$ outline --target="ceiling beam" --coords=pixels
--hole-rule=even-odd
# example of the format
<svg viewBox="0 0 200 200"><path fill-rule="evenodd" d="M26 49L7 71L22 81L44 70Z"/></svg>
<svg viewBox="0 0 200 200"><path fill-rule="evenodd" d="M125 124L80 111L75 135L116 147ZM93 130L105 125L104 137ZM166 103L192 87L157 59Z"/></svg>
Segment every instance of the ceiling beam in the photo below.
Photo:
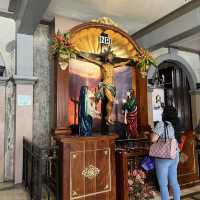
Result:
<svg viewBox="0 0 200 200"><path fill-rule="evenodd" d="M157 21L136 33L131 36L137 41L140 46L147 48L151 50L155 50L164 46L169 46L170 44L178 41L189 36L190 35L195 34L200 31L200 1L198 0L194 0L189 3Z"/></svg>
<svg viewBox="0 0 200 200"><path fill-rule="evenodd" d="M180 46L173 45L169 45L168 48L171 48L176 49L182 51L193 53L198 54L200 55L200 51L193 49Z"/></svg>
<svg viewBox="0 0 200 200"><path fill-rule="evenodd" d="M17 33L32 35L43 17L47 8L48 8L49 4L52 1L50 0L19 0L21 1L17 1L16 12L15 16L16 20L16 29Z"/></svg>

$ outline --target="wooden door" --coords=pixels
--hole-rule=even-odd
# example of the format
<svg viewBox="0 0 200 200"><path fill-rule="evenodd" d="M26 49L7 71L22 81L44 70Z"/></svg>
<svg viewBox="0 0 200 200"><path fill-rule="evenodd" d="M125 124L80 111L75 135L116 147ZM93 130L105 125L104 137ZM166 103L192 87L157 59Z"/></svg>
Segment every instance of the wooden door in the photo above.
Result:
<svg viewBox="0 0 200 200"><path fill-rule="evenodd" d="M189 93L190 89L188 78L189 78L187 74L182 70L181 65L176 63L170 62L166 62L160 65L159 74L161 78L163 74L164 76L164 82L165 100L165 104L167 105L171 105L175 106L178 111L178 118L179 116L181 126L183 131L187 131L192 130L192 126L191 107L191 98Z"/></svg>

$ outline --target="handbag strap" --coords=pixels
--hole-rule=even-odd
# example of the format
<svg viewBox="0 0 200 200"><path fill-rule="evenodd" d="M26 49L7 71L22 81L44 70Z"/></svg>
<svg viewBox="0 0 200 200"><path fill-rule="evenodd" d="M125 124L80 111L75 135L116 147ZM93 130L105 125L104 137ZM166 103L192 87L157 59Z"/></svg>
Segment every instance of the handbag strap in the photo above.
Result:
<svg viewBox="0 0 200 200"><path fill-rule="evenodd" d="M167 122L164 121L164 127L165 139L165 143L167 139L167 134L168 136L168 140L169 138L168 126Z"/></svg>

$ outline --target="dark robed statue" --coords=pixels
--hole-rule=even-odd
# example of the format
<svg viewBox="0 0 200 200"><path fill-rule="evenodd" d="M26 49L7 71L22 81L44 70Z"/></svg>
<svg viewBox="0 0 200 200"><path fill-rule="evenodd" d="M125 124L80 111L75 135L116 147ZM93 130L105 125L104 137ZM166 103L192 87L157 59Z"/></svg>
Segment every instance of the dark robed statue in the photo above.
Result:
<svg viewBox="0 0 200 200"><path fill-rule="evenodd" d="M93 121L92 117L90 113L89 101L88 88L87 86L82 86L80 91L79 104L78 118L79 134L81 136L91 136L92 132L92 127Z"/></svg>

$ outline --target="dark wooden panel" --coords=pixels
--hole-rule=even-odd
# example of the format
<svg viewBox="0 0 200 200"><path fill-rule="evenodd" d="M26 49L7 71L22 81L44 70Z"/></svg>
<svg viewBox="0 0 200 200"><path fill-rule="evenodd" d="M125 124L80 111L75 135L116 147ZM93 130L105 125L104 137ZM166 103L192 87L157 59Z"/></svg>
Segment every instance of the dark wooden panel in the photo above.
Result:
<svg viewBox="0 0 200 200"><path fill-rule="evenodd" d="M97 192L107 191L111 189L111 180L110 157L110 149L106 149L102 150L96 150L96 166L100 171L100 172L96 179L96 192L99 193Z"/></svg>
<svg viewBox="0 0 200 200"><path fill-rule="evenodd" d="M96 163L96 151L94 150L88 150L90 151L86 151L85 156L85 167L87 167L91 165L93 166L97 166ZM91 179L85 178L85 194L87 195L92 193L96 193L96 177Z"/></svg>
<svg viewBox="0 0 200 200"><path fill-rule="evenodd" d="M117 198L115 199L120 200L128 200L128 168L128 163L127 156L126 152L121 152L117 151L116 154L116 164L117 182Z"/></svg>
<svg viewBox="0 0 200 200"><path fill-rule="evenodd" d="M71 188L71 197L75 197L84 196L85 194L85 189L86 187L85 182L85 178L82 174L82 172L85 167L85 152L83 151L78 151L76 152L70 152L70 164L71 162L70 170Z"/></svg>
<svg viewBox="0 0 200 200"><path fill-rule="evenodd" d="M66 70L61 70L59 66L55 65L57 66L57 75L56 92L57 96L56 103L56 128L59 129L66 129L68 124L67 122L68 110L68 100L69 96L68 91L69 90L68 87L68 69Z"/></svg>
<svg viewBox="0 0 200 200"><path fill-rule="evenodd" d="M138 131L140 132L144 130L148 129L149 125L148 124L148 110L147 93L147 79L142 77L142 76L137 70L136 79L136 95L138 110Z"/></svg>
<svg viewBox="0 0 200 200"><path fill-rule="evenodd" d="M198 177L199 169L198 164L197 153L195 147L196 146L192 130L184 134L186 137L186 141L182 151L180 155L180 160L178 168L178 174L179 182L182 187L193 184L199 179Z"/></svg>
<svg viewBox="0 0 200 200"><path fill-rule="evenodd" d="M116 200L116 189L115 158L115 144L116 134L111 136L82 137L56 137L61 149L60 153L61 167L61 186L62 196L61 200L70 200L70 194L75 198L87 200L93 200L97 199L106 200ZM94 175L91 179L87 176L83 175L84 170L88 169L90 166L99 169L99 175L95 176Z"/></svg>
<svg viewBox="0 0 200 200"><path fill-rule="evenodd" d="M70 169L70 145L62 143L59 144L60 152L60 160L61 174L59 174L63 177L59 180L61 180L61 199L64 200L70 199L70 184L68 184L69 175Z"/></svg>

